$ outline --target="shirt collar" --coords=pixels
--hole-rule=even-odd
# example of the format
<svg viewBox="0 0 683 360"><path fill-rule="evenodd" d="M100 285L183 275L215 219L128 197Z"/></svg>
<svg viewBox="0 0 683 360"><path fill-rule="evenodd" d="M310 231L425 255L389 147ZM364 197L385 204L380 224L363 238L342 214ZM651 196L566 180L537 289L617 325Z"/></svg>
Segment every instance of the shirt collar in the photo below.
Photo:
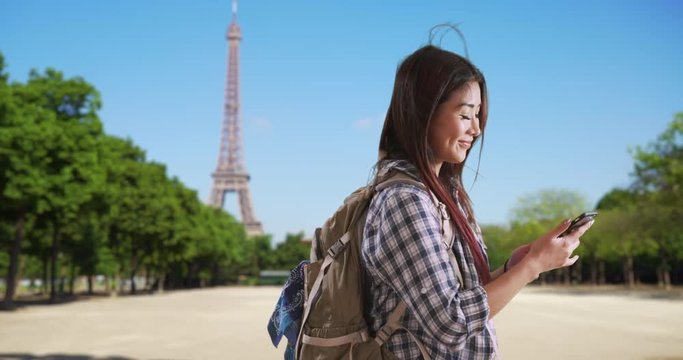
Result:
<svg viewBox="0 0 683 360"><path fill-rule="evenodd" d="M380 178L391 172L399 171L406 174L410 176L416 180L421 182L422 178L419 171L415 165L410 162L406 160L400 159L392 159L390 160L382 160L379 165L378 178Z"/></svg>

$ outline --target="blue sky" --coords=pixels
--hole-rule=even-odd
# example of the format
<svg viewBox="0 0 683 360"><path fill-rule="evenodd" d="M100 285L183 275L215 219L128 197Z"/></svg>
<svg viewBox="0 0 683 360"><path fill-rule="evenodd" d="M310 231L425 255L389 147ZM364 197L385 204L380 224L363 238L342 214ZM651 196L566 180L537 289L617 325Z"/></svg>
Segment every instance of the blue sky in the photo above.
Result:
<svg viewBox="0 0 683 360"><path fill-rule="evenodd" d="M429 28L441 22L459 23L468 41L470 58L486 75L490 97L489 124L477 182L472 184L473 170L465 175L480 223L508 223L510 210L520 196L550 187L578 190L593 204L612 187L628 185L633 162L626 148L654 140L683 106L683 3L675 0L589 1L310 1L275 1L251 0L239 2L238 20L243 34L240 62L241 97L245 155L256 214L277 243L289 232L305 231L308 235L334 211L348 193L367 182L376 157L377 142L391 94L396 67L403 57L427 42ZM230 20L230 0L9 1L0 0L0 45L13 80L24 81L31 68L55 67L69 76L82 76L101 91L104 105L100 115L108 133L131 138L146 151L150 159L167 164L169 171L207 200L218 155L226 61L225 31ZM447 49L462 53L463 48L457 36L450 34L440 44ZM235 195L226 198L226 210L237 211Z"/></svg>

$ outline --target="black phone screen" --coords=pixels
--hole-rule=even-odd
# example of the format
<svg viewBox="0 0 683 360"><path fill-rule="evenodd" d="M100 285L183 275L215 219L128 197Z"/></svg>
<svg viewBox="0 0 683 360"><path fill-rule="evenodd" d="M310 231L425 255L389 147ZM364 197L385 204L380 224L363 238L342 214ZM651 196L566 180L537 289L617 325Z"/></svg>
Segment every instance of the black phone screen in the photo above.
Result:
<svg viewBox="0 0 683 360"><path fill-rule="evenodd" d="M590 212L585 212L580 215L574 219L572 221L568 229L566 230L560 235L557 237L562 237L567 235L586 223L590 221L596 217L598 213L595 211L588 211Z"/></svg>

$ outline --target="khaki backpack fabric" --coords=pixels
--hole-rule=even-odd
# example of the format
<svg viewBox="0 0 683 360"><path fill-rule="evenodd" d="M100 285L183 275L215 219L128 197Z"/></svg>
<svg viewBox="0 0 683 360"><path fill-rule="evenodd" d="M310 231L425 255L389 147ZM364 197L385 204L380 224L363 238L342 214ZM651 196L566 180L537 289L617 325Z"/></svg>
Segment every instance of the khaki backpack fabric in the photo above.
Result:
<svg viewBox="0 0 683 360"><path fill-rule="evenodd" d="M360 250L367 211L373 196L383 189L395 184L412 184L424 189L424 185L409 175L399 172L393 172L380 177L375 184L360 188L348 196L333 216L328 219L322 227L316 230L311 251L311 263L305 267L305 300L301 326L295 350L297 359L396 359L383 345L396 330L406 330L418 346L425 360L431 359L425 348L412 333L401 326L400 320L406 309L406 304L402 302L389 315L386 324L379 329L374 338L370 336L367 324L363 315L364 289ZM430 192L441 217L445 244L450 250L455 238L452 226L444 205ZM455 274L463 285L464 284L456 258L451 249L449 253Z"/></svg>

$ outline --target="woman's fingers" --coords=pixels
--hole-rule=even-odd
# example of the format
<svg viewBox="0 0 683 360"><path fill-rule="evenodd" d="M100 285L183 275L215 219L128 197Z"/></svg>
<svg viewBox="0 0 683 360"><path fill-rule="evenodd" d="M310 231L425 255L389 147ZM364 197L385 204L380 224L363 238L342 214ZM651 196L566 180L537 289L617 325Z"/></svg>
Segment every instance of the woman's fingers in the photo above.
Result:
<svg viewBox="0 0 683 360"><path fill-rule="evenodd" d="M563 265L563 267L565 267L573 265L579 258L579 257L580 256L576 255L572 257L567 259Z"/></svg>
<svg viewBox="0 0 683 360"><path fill-rule="evenodd" d="M555 228L548 233L551 239L557 237L563 233L564 231L568 229L571 223L571 219L566 219L555 227Z"/></svg>
<svg viewBox="0 0 683 360"><path fill-rule="evenodd" d="M571 238L578 239L593 225L594 221L595 220L591 220L582 225L578 228L570 233L564 238L570 239Z"/></svg>
<svg viewBox="0 0 683 360"><path fill-rule="evenodd" d="M577 238L581 236L591 227L594 222L594 220L590 220L592 221L587 222L579 227L575 232Z"/></svg>
<svg viewBox="0 0 683 360"><path fill-rule="evenodd" d="M582 236L593 224L595 220L592 220L586 224L582 225L578 230L578 237Z"/></svg>
<svg viewBox="0 0 683 360"><path fill-rule="evenodd" d="M573 252L580 244L580 239L577 238L576 240L569 244L569 249L573 254Z"/></svg>
<svg viewBox="0 0 683 360"><path fill-rule="evenodd" d="M518 256L520 258L528 251L541 266L543 272L563 267L571 266L578 260L579 256L572 256L572 254L580 244L580 236L588 230L594 221L587 222L567 236L561 237L557 237L569 228L572 219L568 219L559 224L545 235L532 243L528 250L521 247L514 251L510 262L514 263Z"/></svg>

